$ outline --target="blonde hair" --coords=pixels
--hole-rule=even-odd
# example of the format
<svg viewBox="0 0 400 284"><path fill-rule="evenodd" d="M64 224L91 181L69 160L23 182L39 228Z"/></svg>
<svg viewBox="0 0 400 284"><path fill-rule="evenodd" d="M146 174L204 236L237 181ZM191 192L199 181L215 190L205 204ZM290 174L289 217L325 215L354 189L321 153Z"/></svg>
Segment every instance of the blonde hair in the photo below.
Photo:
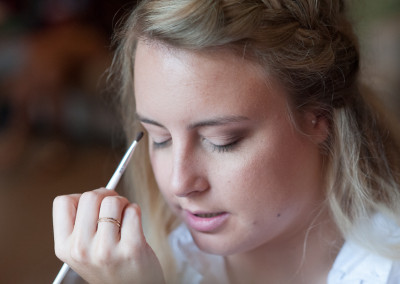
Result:
<svg viewBox="0 0 400 284"><path fill-rule="evenodd" d="M399 171L399 148L373 104L369 103L370 98L361 93L357 79L359 64L359 55L356 41L344 13L343 0L243 0L239 1L227 0L145 0L140 3L117 35L119 45L114 64L120 75L120 90L128 137L133 138L139 126L135 124L133 84L133 68L136 44L140 38L187 50L201 50L226 49L256 62L281 81L288 91L293 113L312 110L318 115L326 117L330 125L330 135L321 148L325 160L326 194L331 214L345 237L354 239L365 246L389 257L400 257L400 243L384 243L381 238L374 238L364 232L366 225L372 222L377 213L387 216L399 225L400 208ZM140 162L133 163L139 167L131 171L135 199L143 206L147 233L159 256L166 250L165 238L177 222L160 195L150 165L146 145L141 145Z"/></svg>

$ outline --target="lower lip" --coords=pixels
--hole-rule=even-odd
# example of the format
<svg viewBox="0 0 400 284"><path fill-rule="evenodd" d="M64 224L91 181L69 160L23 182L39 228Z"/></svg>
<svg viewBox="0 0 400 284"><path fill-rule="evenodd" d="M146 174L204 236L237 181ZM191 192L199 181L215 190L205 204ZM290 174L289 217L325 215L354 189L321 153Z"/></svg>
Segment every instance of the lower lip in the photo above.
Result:
<svg viewBox="0 0 400 284"><path fill-rule="evenodd" d="M228 217L228 213L223 213L213 217L207 218L205 218L199 217L195 215L188 211L184 211L184 217L187 225L191 228L197 231L204 232L208 232L210 233L215 231L219 228L224 224Z"/></svg>

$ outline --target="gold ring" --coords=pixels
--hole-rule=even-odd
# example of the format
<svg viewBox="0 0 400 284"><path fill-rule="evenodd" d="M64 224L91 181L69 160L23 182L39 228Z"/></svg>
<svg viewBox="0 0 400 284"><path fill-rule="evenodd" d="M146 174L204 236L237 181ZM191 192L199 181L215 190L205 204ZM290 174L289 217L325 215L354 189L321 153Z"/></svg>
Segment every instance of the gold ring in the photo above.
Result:
<svg viewBox="0 0 400 284"><path fill-rule="evenodd" d="M107 222L112 223L116 225L117 225L120 229L121 225L120 221L119 221L116 219L108 217L102 217L98 219L97 222L98 223L103 222Z"/></svg>

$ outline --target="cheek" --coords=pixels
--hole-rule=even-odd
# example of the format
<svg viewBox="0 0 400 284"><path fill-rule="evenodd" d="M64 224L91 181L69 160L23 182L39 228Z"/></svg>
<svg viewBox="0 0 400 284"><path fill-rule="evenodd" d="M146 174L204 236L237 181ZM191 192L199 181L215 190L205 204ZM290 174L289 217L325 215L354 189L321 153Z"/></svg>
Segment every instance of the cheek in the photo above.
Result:
<svg viewBox="0 0 400 284"><path fill-rule="evenodd" d="M241 192L243 193L232 197L236 199L236 202L243 205L247 204L251 211L259 211L259 212L267 210L272 212L279 211L282 203L290 198L290 190L283 184L278 164L280 160L270 156L262 155L259 153L244 163L243 163L241 167L232 171L233 176L230 183L234 188L233 192Z"/></svg>
<svg viewBox="0 0 400 284"><path fill-rule="evenodd" d="M174 198L169 188L169 183L170 171L169 173L170 166L166 164L166 159L159 155L160 153L155 154L150 153L150 160L155 179L159 190L163 198L168 205L171 210L176 214L178 213L176 206L173 202Z"/></svg>
<svg viewBox="0 0 400 284"><path fill-rule="evenodd" d="M164 190L167 180L168 171L169 167L166 164L165 159L162 159L159 154L155 154L154 152L150 151L149 155L152 168L157 184L161 192L163 193L165 189Z"/></svg>
<svg viewBox="0 0 400 284"><path fill-rule="evenodd" d="M237 202L243 204L247 203L252 205L254 210L272 211L278 214L286 210L296 210L309 200L314 198L310 191L316 191L315 182L315 171L318 171L315 164L311 165L310 163L304 164L304 160L308 159L312 161L311 153L301 142L282 143L283 139L268 142L262 144L258 149L254 148L251 153L247 151L247 156L242 159L242 162L232 163L240 166L230 168L231 175L230 185L234 187L233 192L243 192L239 197L232 195L231 198L235 198ZM289 141L295 141L292 136Z"/></svg>

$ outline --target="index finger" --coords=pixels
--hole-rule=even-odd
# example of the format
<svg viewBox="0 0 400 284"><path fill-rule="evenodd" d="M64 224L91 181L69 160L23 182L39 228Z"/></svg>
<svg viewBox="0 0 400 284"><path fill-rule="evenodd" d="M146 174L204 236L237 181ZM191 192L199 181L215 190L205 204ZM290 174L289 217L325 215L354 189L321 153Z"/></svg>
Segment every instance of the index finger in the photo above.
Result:
<svg viewBox="0 0 400 284"><path fill-rule="evenodd" d="M69 195L60 196L56 197L53 202L53 225L54 237L55 241L65 241L72 232L74 227L76 215L79 199L82 194L73 194Z"/></svg>

